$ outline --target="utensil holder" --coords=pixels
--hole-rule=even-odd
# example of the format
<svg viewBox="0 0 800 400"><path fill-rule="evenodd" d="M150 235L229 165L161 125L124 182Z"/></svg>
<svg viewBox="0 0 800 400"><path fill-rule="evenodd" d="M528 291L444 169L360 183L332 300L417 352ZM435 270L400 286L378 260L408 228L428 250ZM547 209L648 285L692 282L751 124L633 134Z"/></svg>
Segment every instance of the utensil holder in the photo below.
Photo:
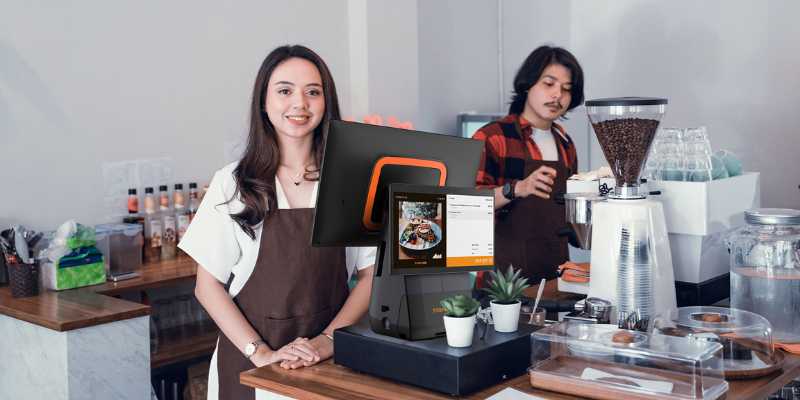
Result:
<svg viewBox="0 0 800 400"><path fill-rule="evenodd" d="M36 296L39 292L38 267L37 263L31 264L18 264L8 264L9 284L12 296L14 298Z"/></svg>

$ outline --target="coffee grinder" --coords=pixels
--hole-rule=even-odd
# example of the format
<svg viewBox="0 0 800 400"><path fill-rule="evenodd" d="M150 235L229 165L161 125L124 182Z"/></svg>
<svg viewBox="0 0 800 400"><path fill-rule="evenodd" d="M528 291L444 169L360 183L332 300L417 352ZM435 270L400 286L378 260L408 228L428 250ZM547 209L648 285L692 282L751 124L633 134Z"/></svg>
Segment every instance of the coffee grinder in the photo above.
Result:
<svg viewBox="0 0 800 400"><path fill-rule="evenodd" d="M675 283L668 236L663 208L660 202L647 199L647 194L640 184L640 175L661 119L665 112L667 99L657 98L622 97L591 100L586 102L588 117L615 178L616 186L606 201L593 204L591 254L591 276L588 296L609 300L618 310L611 315L622 328L645 330L649 320L659 313L676 307Z"/></svg>

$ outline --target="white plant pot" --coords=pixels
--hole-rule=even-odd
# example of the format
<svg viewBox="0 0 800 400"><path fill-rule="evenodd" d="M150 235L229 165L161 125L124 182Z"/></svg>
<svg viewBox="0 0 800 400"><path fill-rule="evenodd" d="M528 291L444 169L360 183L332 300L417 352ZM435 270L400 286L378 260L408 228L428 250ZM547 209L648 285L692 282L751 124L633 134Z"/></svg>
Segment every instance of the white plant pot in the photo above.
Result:
<svg viewBox="0 0 800 400"><path fill-rule="evenodd" d="M518 301L512 304L498 304L493 301L490 304L493 322L495 331L500 332L513 332L517 331L518 327L521 304L522 303Z"/></svg>
<svg viewBox="0 0 800 400"><path fill-rule="evenodd" d="M445 315L443 318L446 332L447 344L452 347L467 347L471 346L473 339L474 327L476 323L476 314L468 317L450 317Z"/></svg>

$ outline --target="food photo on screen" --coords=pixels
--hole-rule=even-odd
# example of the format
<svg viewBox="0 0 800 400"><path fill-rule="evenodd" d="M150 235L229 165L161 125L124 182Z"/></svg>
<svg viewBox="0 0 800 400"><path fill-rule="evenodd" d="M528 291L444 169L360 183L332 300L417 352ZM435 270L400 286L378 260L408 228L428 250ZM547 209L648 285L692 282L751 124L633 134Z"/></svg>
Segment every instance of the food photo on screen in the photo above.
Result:
<svg viewBox="0 0 800 400"><path fill-rule="evenodd" d="M433 201L399 201L398 214L398 260L405 266L411 267L416 266L425 267L445 265L443 226L443 201L431 200Z"/></svg>

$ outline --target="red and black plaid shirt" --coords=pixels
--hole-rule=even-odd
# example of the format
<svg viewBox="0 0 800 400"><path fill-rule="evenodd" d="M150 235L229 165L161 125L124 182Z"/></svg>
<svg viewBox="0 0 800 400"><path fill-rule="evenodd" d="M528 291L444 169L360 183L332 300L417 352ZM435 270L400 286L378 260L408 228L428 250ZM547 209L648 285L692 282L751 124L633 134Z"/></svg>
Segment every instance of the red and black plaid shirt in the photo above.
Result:
<svg viewBox="0 0 800 400"><path fill-rule="evenodd" d="M475 185L479 188L492 188L504 185L508 181L517 181L525 178L525 161L529 159L542 160L542 154L539 148L531 136L532 130L532 124L520 116L513 113L499 120L489 123L476 131L472 138L485 141ZM558 152L561 160L566 161L565 166L573 173L577 172L578 162L575 145L562 126L553 123L552 127ZM481 288L485 286L485 272L479 272L476 279L476 287ZM517 130L515 125L518 121L522 135Z"/></svg>
<svg viewBox="0 0 800 400"><path fill-rule="evenodd" d="M499 120L489 123L481 128L473 135L473 139L481 140L485 142L475 186L482 188L492 188L504 185L508 181L520 180L525 178L525 161L530 159L535 160L541 160L543 155L531 136L533 126L521 116L515 114L511 114ZM573 173L577 172L578 162L575 145L562 126L553 123L552 128L557 148L560 154L560 159L566 161L565 166ZM517 131L515 125L518 121L523 135Z"/></svg>

